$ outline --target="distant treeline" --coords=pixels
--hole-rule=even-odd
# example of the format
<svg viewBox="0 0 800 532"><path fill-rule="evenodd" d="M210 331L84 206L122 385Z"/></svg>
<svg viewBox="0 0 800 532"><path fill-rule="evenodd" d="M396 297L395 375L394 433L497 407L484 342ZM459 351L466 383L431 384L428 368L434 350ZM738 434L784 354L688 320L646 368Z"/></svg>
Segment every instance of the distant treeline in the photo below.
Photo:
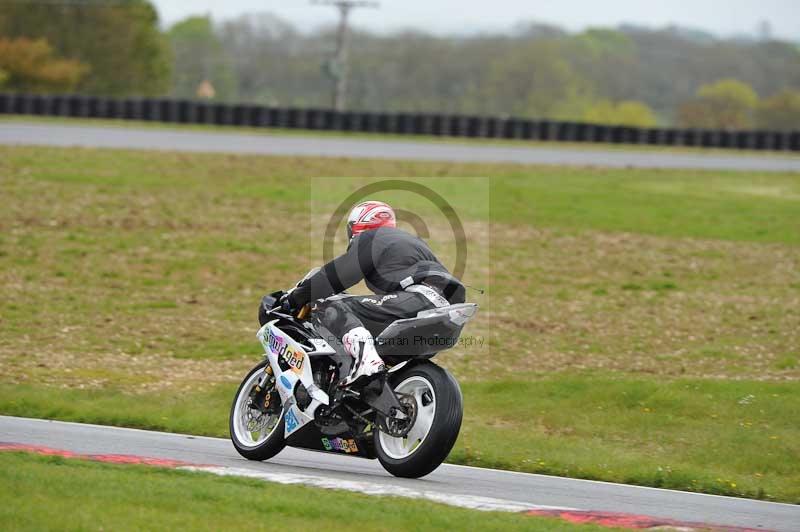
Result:
<svg viewBox="0 0 800 532"><path fill-rule="evenodd" d="M667 125L714 128L800 129L800 47L789 42L720 39L708 34L673 27L657 30L627 26L570 33L553 26L528 23L504 34L441 37L413 31L384 35L355 30L350 41L350 79L347 103L352 110L430 112L542 118L640 126ZM333 81L342 68L333 61L334 27L311 33L269 14L256 14L214 23L206 17L190 17L160 33L155 12L145 0L129 0L107 5L47 4L0 0L0 90L71 91L107 96L156 95L285 106L329 108ZM4 46L18 57L30 57L38 69L11 59Z"/></svg>

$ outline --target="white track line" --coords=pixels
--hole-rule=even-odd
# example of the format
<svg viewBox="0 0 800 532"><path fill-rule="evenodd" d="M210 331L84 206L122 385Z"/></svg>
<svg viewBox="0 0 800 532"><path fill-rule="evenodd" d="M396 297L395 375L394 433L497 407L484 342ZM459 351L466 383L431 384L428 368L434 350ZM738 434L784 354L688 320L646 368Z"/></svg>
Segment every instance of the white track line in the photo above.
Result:
<svg viewBox="0 0 800 532"><path fill-rule="evenodd" d="M224 476L234 476L252 478L283 484L298 484L320 488L342 490L376 496L392 496L413 499L422 499L454 506L476 510L491 511L523 512L530 510L554 510L577 511L578 509L567 507L526 504L507 500L476 496L449 494L425 490L417 490L404 487L357 481L340 480L327 477L301 474L263 472L240 468L217 466L180 466L175 469L187 471L206 472Z"/></svg>

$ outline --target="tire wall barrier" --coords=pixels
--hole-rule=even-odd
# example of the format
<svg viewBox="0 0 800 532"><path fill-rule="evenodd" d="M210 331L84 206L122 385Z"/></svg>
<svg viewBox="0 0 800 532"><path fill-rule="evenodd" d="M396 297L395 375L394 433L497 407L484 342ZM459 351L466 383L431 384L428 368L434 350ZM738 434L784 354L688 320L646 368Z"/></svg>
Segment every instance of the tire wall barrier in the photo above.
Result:
<svg viewBox="0 0 800 532"><path fill-rule="evenodd" d="M0 115L23 115L149 121L186 124L280 128L311 130L497 139L508 139L584 143L602 143L697 147L702 148L786 151L800 151L800 131L728 130L708 130L665 128L644 128L506 117L474 116L427 113L336 111L330 109L279 107L154 98L136 98L120 99L81 95L0 93Z"/></svg>

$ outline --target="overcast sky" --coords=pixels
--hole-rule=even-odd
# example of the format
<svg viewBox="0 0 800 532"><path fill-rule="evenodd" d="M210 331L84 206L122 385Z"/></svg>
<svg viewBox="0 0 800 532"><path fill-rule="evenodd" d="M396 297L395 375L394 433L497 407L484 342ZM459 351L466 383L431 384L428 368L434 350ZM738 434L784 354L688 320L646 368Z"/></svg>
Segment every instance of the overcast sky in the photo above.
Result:
<svg viewBox="0 0 800 532"><path fill-rule="evenodd" d="M521 21L534 20L551 23L576 31L588 26L614 26L623 22L654 26L664 26L672 23L704 29L723 36L741 33L754 33L760 19L769 21L774 36L800 42L800 0L460 0L382 0L379 9L359 9L352 15L354 25L379 31L388 31L412 27L440 33L487 31L508 29ZM270 11L306 30L337 20L333 8L310 4L310 0L159 0L153 0L166 25L192 14L210 14L217 20L249 12Z"/></svg>

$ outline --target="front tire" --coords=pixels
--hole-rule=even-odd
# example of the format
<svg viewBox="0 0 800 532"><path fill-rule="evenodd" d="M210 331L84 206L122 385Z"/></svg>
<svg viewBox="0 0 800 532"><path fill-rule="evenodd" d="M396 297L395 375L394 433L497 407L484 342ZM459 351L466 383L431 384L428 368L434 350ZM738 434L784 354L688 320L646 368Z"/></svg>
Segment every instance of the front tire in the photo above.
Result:
<svg viewBox="0 0 800 532"><path fill-rule="evenodd" d="M425 362L390 375L390 383L395 392L413 396L416 403L416 414L412 428L404 438L395 437L375 429L374 441L377 457L383 467L390 473L398 477L417 478L427 475L438 467L445 459L455 443L459 433L463 414L462 396L458 384L449 372L431 362Z"/></svg>
<svg viewBox="0 0 800 532"><path fill-rule="evenodd" d="M250 395L268 363L265 359L251 370L240 385L237 391L232 404L229 419L229 428L231 440L238 453L247 459L259 461L266 460L278 454L286 445L284 437L284 419L279 408L277 414L268 415L257 410L249 408L251 403ZM257 415L268 416L267 419L262 419Z"/></svg>

